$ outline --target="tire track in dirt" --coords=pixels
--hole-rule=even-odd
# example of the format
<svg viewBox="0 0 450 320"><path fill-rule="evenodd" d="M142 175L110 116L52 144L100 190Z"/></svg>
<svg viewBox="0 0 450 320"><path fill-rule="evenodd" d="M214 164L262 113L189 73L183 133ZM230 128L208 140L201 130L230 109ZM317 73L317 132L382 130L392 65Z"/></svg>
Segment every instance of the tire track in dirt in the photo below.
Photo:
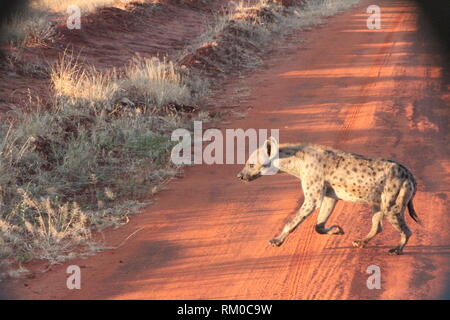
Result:
<svg viewBox="0 0 450 320"><path fill-rule="evenodd" d="M360 127L357 122L362 121L364 126L375 117L374 108L369 111L364 118L359 117L361 105L353 104L339 113L343 115L343 120L339 130L339 134L333 145L339 148L346 144L350 137L353 130ZM321 260L315 270L322 269L323 264L328 264L325 269L326 271L320 273L317 280L318 271L311 274L306 274L302 268L298 268L297 274L292 277L292 282L289 287L293 289L292 298L298 290L296 287L298 283L314 283L313 287L317 288L322 280L327 278L340 269L348 262L345 258L348 252L343 252L339 255L339 259L335 259L336 263L332 264ZM373 67L367 70L364 74L367 77L379 77L380 73L390 56L391 47L382 47L377 54L378 56L373 63ZM324 292L316 291L313 296L307 296L307 298L315 298L322 293L325 296L338 298L345 295L341 285L337 285L324 288L329 290ZM394 32L401 27L401 23L404 19L404 15L396 15L393 23L390 23L386 28ZM307 235L307 239L303 244L304 249L311 247L311 243L317 234L308 225ZM368 85L362 87L358 96L365 97L366 93L375 90L377 83ZM339 222L345 226L353 218L347 214L348 218ZM388 43L392 41L393 33L389 33L384 41ZM332 247L335 242L331 237L327 242L328 247ZM351 282L351 276L343 280L341 276L340 282ZM356 207L353 205L348 203L348 206ZM304 250L302 256L306 256Z"/></svg>

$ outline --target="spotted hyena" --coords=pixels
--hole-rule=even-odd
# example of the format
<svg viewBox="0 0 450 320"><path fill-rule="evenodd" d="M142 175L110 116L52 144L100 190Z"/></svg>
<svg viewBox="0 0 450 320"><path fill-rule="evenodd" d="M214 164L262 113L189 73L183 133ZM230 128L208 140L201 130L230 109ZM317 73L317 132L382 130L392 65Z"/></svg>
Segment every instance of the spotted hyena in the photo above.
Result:
<svg viewBox="0 0 450 320"><path fill-rule="evenodd" d="M367 203L371 205L373 213L371 230L364 239L354 241L353 246L362 248L377 234L382 231L382 221L384 217L401 233L400 245L388 251L392 254L401 254L411 234L404 217L404 211L407 206L410 216L419 223L412 201L416 191L416 183L414 177L406 167L395 161L368 157L316 145L304 144L282 144L278 146L275 139L271 138L251 154L244 167L237 177L244 181L251 181L263 175L265 170L271 166L299 178L304 192L304 202L295 217L287 223L279 235L270 240L271 245L281 246L288 235L296 229L302 221L310 215L316 208L320 208L317 223L314 229L320 234L343 234L344 230L340 226L334 225L329 227L325 226L338 200Z"/></svg>

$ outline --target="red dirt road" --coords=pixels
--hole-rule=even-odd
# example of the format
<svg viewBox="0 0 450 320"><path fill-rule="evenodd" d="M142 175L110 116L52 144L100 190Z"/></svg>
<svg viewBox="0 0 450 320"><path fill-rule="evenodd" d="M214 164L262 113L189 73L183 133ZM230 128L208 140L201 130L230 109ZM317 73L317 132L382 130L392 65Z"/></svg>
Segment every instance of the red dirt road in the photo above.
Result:
<svg viewBox="0 0 450 320"><path fill-rule="evenodd" d="M399 235L386 221L384 230L365 250L351 247L352 240L362 238L370 229L370 210L366 205L339 202L329 223L342 225L346 233L342 236L318 235L314 230L316 212L291 235L283 246L276 248L269 246L268 242L292 215L303 199L298 180L286 175L264 177L249 184L242 184L235 177L242 165L200 165L186 169L184 178L169 183L169 190L160 192L158 202L133 218L127 226L106 233L106 243L114 247L136 230L141 229L118 249L106 251L89 258L72 260L32 279L6 281L1 296L13 298L40 299L46 298L81 299L417 299L440 298L448 294L450 255L450 239L448 211L450 168L448 89L443 87L441 64L432 36L418 24L417 8L408 1L384 1L368 2L328 20L327 24L310 32L298 32L298 36L307 39L304 44L293 44L280 56L268 60L266 69L227 86L225 91L216 101L241 105L242 110L248 110L248 116L223 126L230 128L280 128L280 142L303 141L322 144L370 156L380 156L398 160L410 168L417 178L419 190L415 198L416 211L424 222L423 227L406 218L413 234L403 256L389 256L386 251L397 243ZM366 29L366 6L377 3L382 9L382 30ZM82 290L66 289L66 269L71 263L82 267ZM366 268L371 265L380 266L382 283L380 290L368 290ZM230 101L230 96L241 88L248 88L248 96Z"/></svg>

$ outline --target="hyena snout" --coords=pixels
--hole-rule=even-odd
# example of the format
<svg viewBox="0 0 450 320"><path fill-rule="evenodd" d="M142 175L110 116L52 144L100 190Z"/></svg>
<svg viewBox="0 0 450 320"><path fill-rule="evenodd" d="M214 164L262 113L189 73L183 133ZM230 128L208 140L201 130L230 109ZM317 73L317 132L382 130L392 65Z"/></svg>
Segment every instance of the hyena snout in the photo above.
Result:
<svg viewBox="0 0 450 320"><path fill-rule="evenodd" d="M252 174L246 173L242 171L238 173L237 176L238 179L245 182L249 182L256 179L262 175L260 173Z"/></svg>
<svg viewBox="0 0 450 320"><path fill-rule="evenodd" d="M258 172L246 172L246 170L243 170L239 172L236 177L240 180L245 182L249 182L254 180L260 177L262 173Z"/></svg>
<svg viewBox="0 0 450 320"><path fill-rule="evenodd" d="M270 171L271 166L272 162L276 157L278 153L278 143L276 139L271 137L265 141L264 145L252 152L244 167L237 176L238 179L242 181L249 182L254 180L266 174Z"/></svg>

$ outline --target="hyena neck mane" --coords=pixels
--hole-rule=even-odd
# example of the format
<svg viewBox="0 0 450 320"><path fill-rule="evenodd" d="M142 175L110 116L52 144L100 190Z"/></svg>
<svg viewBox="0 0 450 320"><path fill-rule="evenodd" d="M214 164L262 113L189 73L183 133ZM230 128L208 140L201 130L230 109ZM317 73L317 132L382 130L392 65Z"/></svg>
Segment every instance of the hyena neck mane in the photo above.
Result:
<svg viewBox="0 0 450 320"><path fill-rule="evenodd" d="M283 144L279 144L279 158L281 159L288 158L293 156L298 152L302 150L308 146L307 144L295 143L297 144L291 143L287 143Z"/></svg>
<svg viewBox="0 0 450 320"><path fill-rule="evenodd" d="M341 153L342 151L337 150L327 147L319 145L304 143L289 143L285 144L280 144L278 152L278 159L275 160L274 165L281 171L292 175L300 178L300 172L301 162L304 161L304 154L309 153L313 150L317 152L329 151L337 153Z"/></svg>
<svg viewBox="0 0 450 320"><path fill-rule="evenodd" d="M302 158L301 154L305 150L327 151L332 152L339 154L343 153L343 151L335 149L325 146L316 144L306 143L287 143L278 145L279 151L279 159L283 159L293 157L298 157Z"/></svg>
<svg viewBox="0 0 450 320"><path fill-rule="evenodd" d="M280 144L278 151L278 159L274 160L274 165L281 171L292 175L300 178L299 174L300 174L298 169L299 167L298 161L301 161L296 155L302 152L309 145L300 143L288 143L286 144Z"/></svg>

